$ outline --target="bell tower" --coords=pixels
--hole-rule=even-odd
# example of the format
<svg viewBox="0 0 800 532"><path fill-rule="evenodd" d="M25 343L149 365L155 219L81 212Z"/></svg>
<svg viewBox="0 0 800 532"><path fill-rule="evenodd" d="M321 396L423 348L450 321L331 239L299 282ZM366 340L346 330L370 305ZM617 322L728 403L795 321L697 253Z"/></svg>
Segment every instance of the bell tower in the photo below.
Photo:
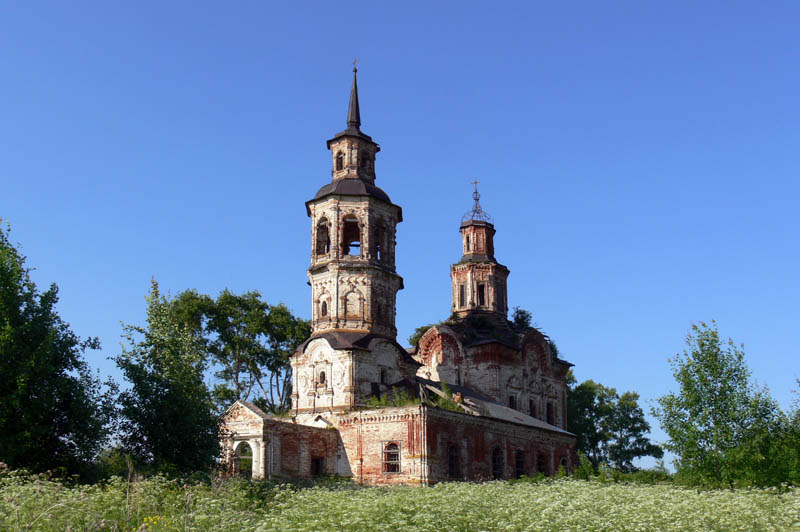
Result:
<svg viewBox="0 0 800 532"><path fill-rule="evenodd" d="M397 291L403 288L403 279L395 272L395 226L403 220L401 208L391 203L388 195L375 185L375 158L381 147L360 130L361 122L357 83L357 70L354 65L346 128L327 141L327 147L331 151L332 181L321 188L312 200L306 202L307 213L312 222L311 239L311 264L308 270L309 283L312 287L312 334L331 332L357 332L382 336L393 340L396 336L395 309Z"/></svg>
<svg viewBox="0 0 800 532"><path fill-rule="evenodd" d="M480 206L480 195L477 189L478 181L474 181L475 189L473 193L474 204L472 210L463 215L460 230L462 241L462 256L459 262L451 266L452 302L452 311L461 318L472 312L482 312L498 314L505 317L507 313L507 278L509 274L508 268L497 262L494 256L494 246L493 239L495 231L491 218Z"/></svg>

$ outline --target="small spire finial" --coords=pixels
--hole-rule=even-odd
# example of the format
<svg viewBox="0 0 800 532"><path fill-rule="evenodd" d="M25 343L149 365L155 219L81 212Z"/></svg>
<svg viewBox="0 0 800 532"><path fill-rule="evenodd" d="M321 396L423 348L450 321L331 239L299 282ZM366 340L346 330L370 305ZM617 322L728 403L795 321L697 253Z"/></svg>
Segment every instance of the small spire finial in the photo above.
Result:
<svg viewBox="0 0 800 532"><path fill-rule="evenodd" d="M473 208L462 217L462 221L475 220L491 222L492 218L483 210L479 203L480 197L477 186L480 180L476 180L470 183L474 185L474 191L472 195L474 202Z"/></svg>
<svg viewBox="0 0 800 532"><path fill-rule="evenodd" d="M359 59L355 58L353 62L353 80L350 98L347 121L348 128L352 128L359 129L361 124L360 115L357 86L357 69L356 65Z"/></svg>

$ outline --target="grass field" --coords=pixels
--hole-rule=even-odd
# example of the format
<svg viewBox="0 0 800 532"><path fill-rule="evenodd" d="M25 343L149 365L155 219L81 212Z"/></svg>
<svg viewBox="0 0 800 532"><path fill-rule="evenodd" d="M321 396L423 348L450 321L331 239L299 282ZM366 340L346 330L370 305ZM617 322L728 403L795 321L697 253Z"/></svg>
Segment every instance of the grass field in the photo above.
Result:
<svg viewBox="0 0 800 532"><path fill-rule="evenodd" d="M0 479L0 530L5 531L220 531L513 531L800 531L800 489L779 492L767 490L701 491L664 485L617 484L564 479L538 482L491 482L483 484L450 483L427 487L364 488L342 483L306 488L262 482L229 481L211 485L154 478L130 484L118 478L100 485L68 487L53 481L14 474Z"/></svg>

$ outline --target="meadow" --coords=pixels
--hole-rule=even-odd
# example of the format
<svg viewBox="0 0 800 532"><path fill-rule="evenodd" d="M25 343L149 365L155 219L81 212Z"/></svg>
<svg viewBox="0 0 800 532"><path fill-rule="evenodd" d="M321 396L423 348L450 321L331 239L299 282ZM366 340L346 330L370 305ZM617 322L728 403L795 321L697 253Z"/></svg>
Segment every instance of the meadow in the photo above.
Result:
<svg viewBox="0 0 800 532"><path fill-rule="evenodd" d="M310 487L264 482L230 481L207 483L169 480L159 476L131 483L117 477L103 483L71 486L43 477L12 473L0 478L0 531L136 531L140 532L173 531L392 531L726 531L800 531L800 490L699 490L672 486L555 479L538 482L443 483L432 487L364 487L338 482Z"/></svg>

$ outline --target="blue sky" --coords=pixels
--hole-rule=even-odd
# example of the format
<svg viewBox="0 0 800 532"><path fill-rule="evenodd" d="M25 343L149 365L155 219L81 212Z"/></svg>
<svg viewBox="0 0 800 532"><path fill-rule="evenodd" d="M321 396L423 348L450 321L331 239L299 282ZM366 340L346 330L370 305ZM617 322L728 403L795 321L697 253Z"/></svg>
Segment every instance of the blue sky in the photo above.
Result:
<svg viewBox="0 0 800 532"><path fill-rule="evenodd" d="M397 265L406 287L398 297L398 330L403 343L415 327L449 315L449 265L460 257L459 221L471 203L471 181L479 179L483 206L495 219L497 258L510 268L509 303L528 309L575 367L577 377L639 392L646 403L673 386L667 358L680 351L692 321L717 319L722 334L744 343L752 376L786 406L792 401L800 356L800 216L797 208L800 168L800 6L795 2L439 2L435 3L79 2L10 2L0 5L0 102L0 215L12 223L12 239L21 243L41 288L55 281L61 289L60 313L80 336L100 336L104 349L87 357L105 375L119 376L107 358L119 352L120 322L141 323L151 276L173 294L190 287L214 295L223 289L261 291L268 302L285 302L300 316L310 316L310 290L306 283L311 228L303 203L330 179L330 159L324 141L344 127L353 56L358 57L363 130L381 144L376 181L405 212L398 230Z"/></svg>

